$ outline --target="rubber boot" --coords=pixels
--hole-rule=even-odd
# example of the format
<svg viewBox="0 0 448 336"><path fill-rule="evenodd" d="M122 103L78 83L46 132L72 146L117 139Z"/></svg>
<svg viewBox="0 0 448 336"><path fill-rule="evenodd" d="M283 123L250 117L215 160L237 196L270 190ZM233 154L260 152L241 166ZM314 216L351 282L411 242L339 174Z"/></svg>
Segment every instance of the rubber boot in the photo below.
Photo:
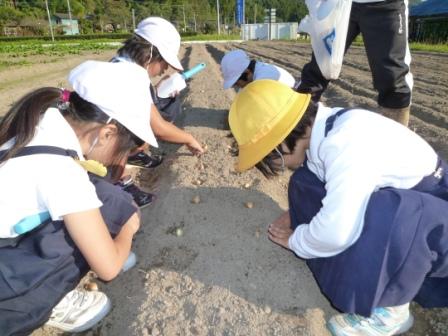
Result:
<svg viewBox="0 0 448 336"><path fill-rule="evenodd" d="M407 127L409 122L410 110L410 106L403 108L388 108L380 106L380 113L384 116L400 123Z"/></svg>

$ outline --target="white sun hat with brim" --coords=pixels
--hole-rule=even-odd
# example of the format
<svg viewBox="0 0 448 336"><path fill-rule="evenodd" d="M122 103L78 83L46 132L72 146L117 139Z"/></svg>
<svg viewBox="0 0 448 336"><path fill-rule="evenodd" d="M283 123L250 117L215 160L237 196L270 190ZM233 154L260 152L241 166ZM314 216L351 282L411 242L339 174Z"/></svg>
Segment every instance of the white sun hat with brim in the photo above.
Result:
<svg viewBox="0 0 448 336"><path fill-rule="evenodd" d="M180 48L181 37L174 25L168 21L160 17L148 17L139 23L137 27L134 31L134 33L145 39L156 47L165 61L172 67L177 70L182 71L183 67L178 59L178 55Z"/></svg>
<svg viewBox="0 0 448 336"><path fill-rule="evenodd" d="M226 89L231 88L236 82L245 70L246 70L250 63L250 59L244 51L240 50L234 50L225 54L221 61L221 70L224 81L223 87Z"/></svg>
<svg viewBox="0 0 448 336"><path fill-rule="evenodd" d="M150 83L146 70L137 64L128 62L119 62L115 63L96 61L86 61L72 70L69 75L69 82L81 98L95 105L111 118L114 119L143 141L157 148L158 146L156 139L150 125L150 113L152 101L148 90Z"/></svg>

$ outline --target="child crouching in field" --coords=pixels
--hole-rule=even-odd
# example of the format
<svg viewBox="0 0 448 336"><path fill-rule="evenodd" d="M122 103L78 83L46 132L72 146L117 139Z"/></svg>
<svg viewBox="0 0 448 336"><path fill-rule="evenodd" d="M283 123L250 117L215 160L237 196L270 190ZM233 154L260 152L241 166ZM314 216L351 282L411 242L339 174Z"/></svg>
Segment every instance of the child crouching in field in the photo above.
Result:
<svg viewBox="0 0 448 336"><path fill-rule="evenodd" d="M129 62L137 64L146 71L150 79L162 75L170 67L176 71L181 71L183 68L178 58L181 39L179 34L173 24L161 17L148 17L139 23L134 33L117 52L116 56L110 62ZM172 97L164 98L157 97L157 86L150 82L147 93L151 100L151 117L150 121L151 127L158 139L173 143L185 144L194 155L201 155L204 151L200 143L189 133L172 124L181 111L181 100L178 94ZM144 146L128 158L128 163L145 168L152 168L161 164L163 156L149 155L144 152L146 148ZM142 191L132 184L123 189L132 194L137 204L141 207L151 203L154 197L150 194Z"/></svg>
<svg viewBox="0 0 448 336"><path fill-rule="evenodd" d="M413 299L427 307L448 306L448 166L421 137L398 123L372 112L356 108L350 109L330 108L310 102L310 95L298 93L276 81L260 80L247 85L235 98L229 114L229 124L239 146L238 170L243 171L262 161L273 171L284 169L286 162L288 167L296 169L290 180L288 192L290 209L269 226L268 233L272 241L290 250L306 261L322 291L342 314L332 317L327 325L333 335L396 335L412 328L413 318L409 310L409 304Z"/></svg>
<svg viewBox="0 0 448 336"><path fill-rule="evenodd" d="M42 88L28 94L15 104L0 123L0 211L2 218L0 225L0 334L5 335L26 335L48 320L47 324L68 331L78 332L88 329L105 316L110 309L109 299L102 292L86 292L74 289L90 268L103 280L113 280L121 270L130 253L132 239L140 225L139 214L131 199L125 192L94 175L89 178L88 170L98 173L97 165L88 160L94 160L106 166L112 166L126 158L131 150L144 142L157 145L149 125L150 101L147 92L149 81L145 70L134 64L87 61L71 71L69 80L75 91L69 92L54 88Z"/></svg>
<svg viewBox="0 0 448 336"><path fill-rule="evenodd" d="M221 60L221 71L224 82L223 85L224 89L234 88L240 90L250 83L257 80L266 79L276 80L294 89L296 83L294 77L286 70L276 65L262 62L254 59L250 59L245 51L237 49L227 52Z"/></svg>
<svg viewBox="0 0 448 336"><path fill-rule="evenodd" d="M170 67L176 71L181 71L183 68L178 58L178 54L181 40L179 34L174 26L168 21L159 17L148 17L140 22L131 38L125 41L123 46L117 52L117 56L112 59L112 62L131 62L137 64L146 70L150 79L164 74L166 70ZM151 127L154 131L155 135L162 140L174 143L185 144L193 154L202 154L204 150L199 142L189 133L177 127L172 123L181 111L181 104L179 95L166 98L161 98L157 96L157 85L150 84L148 87L148 94L152 98L151 115Z"/></svg>

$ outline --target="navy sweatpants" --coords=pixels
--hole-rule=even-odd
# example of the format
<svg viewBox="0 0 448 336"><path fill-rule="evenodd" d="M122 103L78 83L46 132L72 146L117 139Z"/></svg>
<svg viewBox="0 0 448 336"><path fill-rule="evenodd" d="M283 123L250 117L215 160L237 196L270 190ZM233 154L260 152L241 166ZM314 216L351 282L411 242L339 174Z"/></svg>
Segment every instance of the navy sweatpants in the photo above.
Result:
<svg viewBox="0 0 448 336"><path fill-rule="evenodd" d="M426 307L448 307L448 164L441 162L444 173L442 177L436 174L426 177L416 186L409 190L390 188L385 188L375 192L370 197L366 211L363 230L359 238L351 247L337 255L325 258L308 259L307 263L322 291L336 308L344 312L369 316L374 308L400 305L415 300ZM322 206L322 200L326 195L325 185L304 165L291 176L288 192L292 229L304 223L309 223Z"/></svg>
<svg viewBox="0 0 448 336"><path fill-rule="evenodd" d="M178 95L174 97L162 98L157 96L155 88L151 84L150 90L153 101L161 115L166 121L170 122L174 122L175 120L181 112L181 103L180 96Z"/></svg>
<svg viewBox="0 0 448 336"><path fill-rule="evenodd" d="M0 248L0 335L4 336L15 335L27 335L47 321L53 308L66 294L77 286L81 279L89 270L89 266L84 258L72 240L62 221L52 221L25 235L15 247L6 247ZM98 197L104 203L100 210L110 233L113 237L118 234L121 228L136 211L135 207L132 203L132 197L121 189L94 175L90 175L91 182L95 185Z"/></svg>

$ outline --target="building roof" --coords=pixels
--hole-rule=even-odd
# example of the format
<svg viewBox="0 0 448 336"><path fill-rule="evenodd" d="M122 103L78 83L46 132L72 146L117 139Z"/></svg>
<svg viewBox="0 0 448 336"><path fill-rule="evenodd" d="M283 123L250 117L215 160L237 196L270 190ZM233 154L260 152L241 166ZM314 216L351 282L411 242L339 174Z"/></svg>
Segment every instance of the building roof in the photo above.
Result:
<svg viewBox="0 0 448 336"><path fill-rule="evenodd" d="M68 14L64 13L56 13L52 16L54 16L60 19L65 19L69 20L70 18ZM77 20L77 18L72 15L72 20Z"/></svg>
<svg viewBox="0 0 448 336"><path fill-rule="evenodd" d="M448 0L427 0L419 4L411 7L410 8L410 17L421 16L448 16Z"/></svg>
<svg viewBox="0 0 448 336"><path fill-rule="evenodd" d="M41 19L37 19L26 17L22 19L21 20L19 25L23 27L40 27L38 26L44 27L48 26L48 21Z"/></svg>

